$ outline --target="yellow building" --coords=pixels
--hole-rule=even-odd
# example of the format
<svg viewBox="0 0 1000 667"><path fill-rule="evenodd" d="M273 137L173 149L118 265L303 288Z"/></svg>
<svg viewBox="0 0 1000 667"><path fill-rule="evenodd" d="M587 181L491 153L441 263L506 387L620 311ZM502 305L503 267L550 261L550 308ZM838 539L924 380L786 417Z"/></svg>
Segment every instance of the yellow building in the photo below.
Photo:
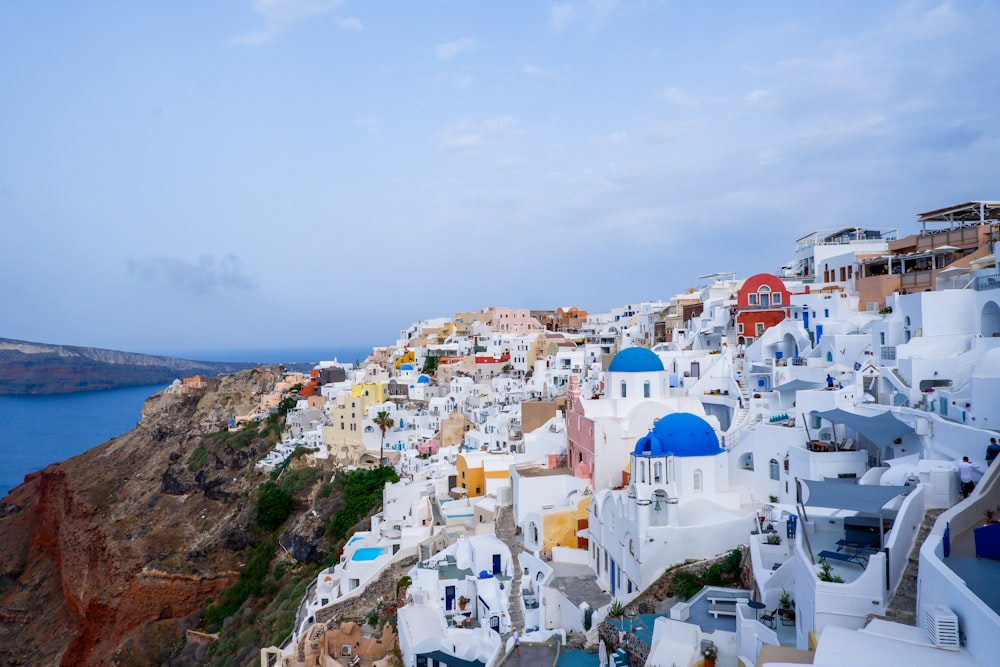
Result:
<svg viewBox="0 0 1000 667"><path fill-rule="evenodd" d="M555 510L547 512L542 515L542 549L548 549L557 546L580 548L586 548L586 539L578 537L578 532L588 525L588 513L591 496L586 496L579 499L575 509Z"/></svg>
<svg viewBox="0 0 1000 667"><path fill-rule="evenodd" d="M483 452L463 452L456 457L456 465L457 485L464 488L468 497L478 497L490 494L496 494L498 487L510 486L510 465L516 461L512 454L494 454Z"/></svg>

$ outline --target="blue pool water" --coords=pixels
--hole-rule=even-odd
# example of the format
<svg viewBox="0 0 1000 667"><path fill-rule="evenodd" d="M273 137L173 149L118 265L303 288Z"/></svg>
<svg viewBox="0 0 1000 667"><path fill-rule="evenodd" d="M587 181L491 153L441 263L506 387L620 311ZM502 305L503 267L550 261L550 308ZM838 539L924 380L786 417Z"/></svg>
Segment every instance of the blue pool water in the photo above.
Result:
<svg viewBox="0 0 1000 667"><path fill-rule="evenodd" d="M352 544L360 540L365 539L361 536L355 536L351 538L351 539L348 543L348 545Z"/></svg>
<svg viewBox="0 0 1000 667"><path fill-rule="evenodd" d="M599 657L597 653L591 653L585 650L579 649L561 650L557 666L560 667L596 667L599 663Z"/></svg>
<svg viewBox="0 0 1000 667"><path fill-rule="evenodd" d="M352 560L357 561L370 561L375 559L382 555L385 551L385 549L381 547L364 547L356 550L352 556Z"/></svg>

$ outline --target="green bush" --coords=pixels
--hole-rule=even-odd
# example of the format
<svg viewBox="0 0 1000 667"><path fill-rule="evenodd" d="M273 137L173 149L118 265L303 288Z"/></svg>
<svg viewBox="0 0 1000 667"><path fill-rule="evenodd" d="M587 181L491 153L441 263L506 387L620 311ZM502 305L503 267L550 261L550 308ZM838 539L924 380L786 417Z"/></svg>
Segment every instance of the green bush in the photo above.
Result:
<svg viewBox="0 0 1000 667"><path fill-rule="evenodd" d="M188 469L192 472L196 472L202 469L205 465L209 454L208 450L201 446L198 446L192 453L188 461Z"/></svg>
<svg viewBox="0 0 1000 667"><path fill-rule="evenodd" d="M707 568L704 577L704 584L712 586L719 586L722 582L722 569L718 563L714 563Z"/></svg>
<svg viewBox="0 0 1000 667"><path fill-rule="evenodd" d="M348 533L360 519L381 503L384 485L386 481L396 482L400 478L391 467L380 467L370 470L355 470L338 475L335 482L343 487L344 506L334 517L328 525L327 533L335 540L346 538Z"/></svg>
<svg viewBox="0 0 1000 667"><path fill-rule="evenodd" d="M275 530L281 526L290 515L293 501L292 494L271 482L265 482L260 488L259 496L256 505L256 520L258 525L267 530Z"/></svg>
<svg viewBox="0 0 1000 667"><path fill-rule="evenodd" d="M673 594L686 601L693 596L705 585L700 576L690 572L677 572L672 579Z"/></svg>

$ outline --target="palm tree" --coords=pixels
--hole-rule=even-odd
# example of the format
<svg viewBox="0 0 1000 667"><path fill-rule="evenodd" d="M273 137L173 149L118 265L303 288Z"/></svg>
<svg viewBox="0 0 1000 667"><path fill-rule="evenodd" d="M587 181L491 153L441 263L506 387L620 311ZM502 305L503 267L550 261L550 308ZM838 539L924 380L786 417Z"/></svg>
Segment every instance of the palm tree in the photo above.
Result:
<svg viewBox="0 0 1000 667"><path fill-rule="evenodd" d="M380 466L384 464L383 453L385 435L386 431L394 426L395 421L387 411L379 411L373 420L374 424L378 426L381 432L380 453L379 462Z"/></svg>

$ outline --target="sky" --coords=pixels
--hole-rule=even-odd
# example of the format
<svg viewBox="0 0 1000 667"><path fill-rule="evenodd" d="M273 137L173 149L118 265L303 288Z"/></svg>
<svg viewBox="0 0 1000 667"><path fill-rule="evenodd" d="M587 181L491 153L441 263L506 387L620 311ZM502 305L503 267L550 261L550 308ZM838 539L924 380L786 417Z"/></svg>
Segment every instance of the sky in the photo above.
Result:
<svg viewBox="0 0 1000 667"><path fill-rule="evenodd" d="M972 200L999 199L999 2L675 2L658 0L555 2L280 0L42 2L10 0L0 10L0 337L145 352L390 344L412 322L490 306L540 309L574 305L595 313L638 300L667 300L712 272L771 273L792 258L796 238L818 229L861 224L917 232L916 213Z"/></svg>

